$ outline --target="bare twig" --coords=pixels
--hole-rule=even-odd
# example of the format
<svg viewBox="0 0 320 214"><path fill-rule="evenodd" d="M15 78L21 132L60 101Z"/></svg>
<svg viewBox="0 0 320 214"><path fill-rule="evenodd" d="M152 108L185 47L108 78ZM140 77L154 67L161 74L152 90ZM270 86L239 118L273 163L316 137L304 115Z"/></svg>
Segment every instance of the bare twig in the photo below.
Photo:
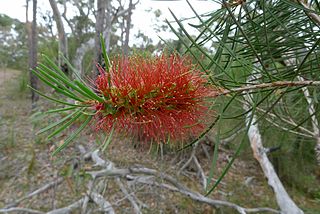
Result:
<svg viewBox="0 0 320 214"><path fill-rule="evenodd" d="M237 88L229 89L224 89L218 92L216 92L215 96L220 96L229 94L234 93L240 93L242 92L255 90L269 88L281 88L286 87L305 86L318 86L320 85L320 81L315 81L309 80L311 81L279 81L268 83L255 84L241 87Z"/></svg>
<svg viewBox="0 0 320 214"><path fill-rule="evenodd" d="M306 12L307 15L319 26L320 26L320 16L314 12L311 11L314 11L313 8L310 7L312 6L308 5L307 1L299 0L297 1L305 8L309 10L309 11Z"/></svg>
<svg viewBox="0 0 320 214"><path fill-rule="evenodd" d="M131 180L133 179L137 182L156 186L168 189L172 191L179 192L189 197L194 200L204 203L206 203L214 207L218 207L223 206L232 208L236 210L240 213L255 212L265 212L280 213L279 211L269 208L252 208L254 209L244 208L231 202L210 199L197 192L195 192L186 187L173 177L164 173L160 172L156 170L143 167L131 167L128 169L118 169L114 167L112 169L108 169L95 172L89 172L89 174L94 175L95 179L101 176L115 176L126 177ZM173 186L163 183L158 183L154 181L150 181L150 179L154 179L158 178L169 183L173 185ZM143 176L133 177L132 174L143 174ZM144 176L148 174L150 176Z"/></svg>
<svg viewBox="0 0 320 214"><path fill-rule="evenodd" d="M294 127L297 127L298 125L295 121L290 118L286 119L284 117L280 117L270 112L265 111L267 110L261 109L263 108L256 107L256 110L261 111L259 112L265 113L269 116L270 116L274 119L278 119ZM309 135L307 136L314 134L311 131L301 126L299 126L298 129L299 129L303 132L305 133L299 133L306 136ZM244 101L243 104L245 104Z"/></svg>
<svg viewBox="0 0 320 214"><path fill-rule="evenodd" d="M235 139L239 134L240 133L246 130L245 126L244 128L239 129L233 133L233 134L226 138L220 140L220 144L225 145L226 145Z"/></svg>
<svg viewBox="0 0 320 214"><path fill-rule="evenodd" d="M116 178L115 180L117 184L120 188L120 189L126 197L130 202L132 205L134 209L134 213L139 214L141 214L141 211L138 205L134 199L131 195L131 193L130 195L122 182L121 182L119 178Z"/></svg>
<svg viewBox="0 0 320 214"><path fill-rule="evenodd" d="M13 213L22 212L28 214L45 214L45 212L43 212L31 209L25 208L13 207L15 208L8 208L0 209L0 213L6 213L15 212Z"/></svg>
<svg viewBox="0 0 320 214"><path fill-rule="evenodd" d="M255 208L249 209L251 208L245 208L233 203L228 202L226 201L216 200L206 197L201 194L197 192L192 191L186 188L181 189L176 187L175 188L177 181L173 181L174 186L170 185L163 183L159 183L153 180L147 179L138 179L137 182L145 184L147 184L167 189L171 191L178 192L196 201L203 203L205 203L216 208L221 207L227 207L235 209L237 211L242 214L249 213L258 213L265 212L276 213L280 213L279 211L269 208Z"/></svg>
<svg viewBox="0 0 320 214"><path fill-rule="evenodd" d="M95 192L91 192L90 197L105 213L113 214L115 213L114 210L109 202L105 200L103 196Z"/></svg>
<svg viewBox="0 0 320 214"><path fill-rule="evenodd" d="M84 198L82 198L77 201L65 207L53 210L46 213L47 214L68 214L70 213L74 210L78 208L83 204Z"/></svg>
<svg viewBox="0 0 320 214"><path fill-rule="evenodd" d="M193 161L196 167L201 180L202 185L205 190L207 186L207 182L205 174L196 156L196 151L198 147L198 142L192 149L192 151L190 157L186 163L181 167L178 173L180 173Z"/></svg>
<svg viewBox="0 0 320 214"><path fill-rule="evenodd" d="M62 183L64 179L65 178L59 178L53 181L54 182L49 183L34 191L21 198L10 204L5 207L6 208L14 207L16 206L23 201L32 197L46 191L51 188L56 186Z"/></svg>

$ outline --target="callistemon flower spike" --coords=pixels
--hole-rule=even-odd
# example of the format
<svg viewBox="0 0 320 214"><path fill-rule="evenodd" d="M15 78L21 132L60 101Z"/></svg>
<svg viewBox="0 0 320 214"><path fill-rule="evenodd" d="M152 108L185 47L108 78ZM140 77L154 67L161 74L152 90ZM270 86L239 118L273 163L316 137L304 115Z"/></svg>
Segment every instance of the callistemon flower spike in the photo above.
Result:
<svg viewBox="0 0 320 214"><path fill-rule="evenodd" d="M59 104L67 105L67 108L59 108L55 110L49 110L48 113L57 113L66 112L68 115L38 132L42 133L53 130L47 137L52 138L76 123L80 124L79 128L70 135L52 154L56 154L72 142L74 138L90 124L94 125L96 130L101 130L111 133L107 139L103 149L110 143L112 133L123 134L140 139L145 142L171 142L184 141L191 137L200 133L205 129L213 114L209 109L208 97L214 97L216 90L207 86L207 82L200 71L193 66L189 59L175 55L163 55L155 57L144 57L137 55L129 57L116 57L111 64L105 52L104 57L107 62L107 71L98 65L99 74L92 86L88 86L82 79L72 80L59 69L49 58L45 57L46 64L40 64L34 72L43 82L68 99L67 101L51 97L39 91L34 90L44 97Z"/></svg>
<svg viewBox="0 0 320 214"><path fill-rule="evenodd" d="M110 131L112 127L117 134L128 134L146 142L150 141L165 142L170 138L170 142L177 141L184 141L191 137L200 133L206 128L207 124L212 118L212 113L209 109L208 98L214 96L214 89L207 86L207 80L203 77L201 72L192 65L191 61L186 58L174 54L169 56L165 55L154 57L144 57L137 55L129 57L118 57L114 59L108 73L98 66L100 73L95 82L96 88L107 100L103 102L94 102L95 109L99 111L95 116L97 130Z"/></svg>

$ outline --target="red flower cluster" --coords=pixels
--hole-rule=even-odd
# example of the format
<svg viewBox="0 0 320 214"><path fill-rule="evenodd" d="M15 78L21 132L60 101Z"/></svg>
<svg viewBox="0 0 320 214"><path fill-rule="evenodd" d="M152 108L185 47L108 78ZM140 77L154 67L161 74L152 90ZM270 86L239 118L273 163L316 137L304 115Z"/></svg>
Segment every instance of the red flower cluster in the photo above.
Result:
<svg viewBox="0 0 320 214"><path fill-rule="evenodd" d="M162 55L162 56L151 58L147 58L140 56L134 56L127 58L117 58L112 62L112 66L107 74L100 66L99 68L100 74L95 82L97 91L104 96L106 101L103 103L97 102L94 104L97 111L96 118L97 120L96 129L109 131L114 127L115 132L132 135L144 141L148 141L165 142L169 139L175 141L182 141L193 135L198 134L203 131L206 126L208 119L212 118L212 114L209 110L206 98L210 97L213 93L212 89L206 86L206 79L202 77L200 71L195 69L190 60L174 55L169 56Z"/></svg>

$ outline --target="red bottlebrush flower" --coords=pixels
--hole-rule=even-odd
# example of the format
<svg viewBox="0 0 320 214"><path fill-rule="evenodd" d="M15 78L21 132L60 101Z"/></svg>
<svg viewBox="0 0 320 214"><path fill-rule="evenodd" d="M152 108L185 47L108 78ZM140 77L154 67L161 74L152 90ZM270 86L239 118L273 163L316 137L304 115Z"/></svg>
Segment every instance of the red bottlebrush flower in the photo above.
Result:
<svg viewBox="0 0 320 214"><path fill-rule="evenodd" d="M140 56L133 56L126 58L117 58L113 61L109 73L105 72L100 66L99 68L100 74L95 81L96 89L104 96L106 101L103 103L95 102L94 106L97 111L96 118L97 120L96 129L110 131L113 126L115 133L126 133L139 138L145 141L165 142L169 139L175 141L183 141L193 135L196 135L204 131L207 121L213 117L208 107L207 98L212 96L214 91L206 85L206 81L199 70L195 69L190 60L174 55L168 56L162 55L162 56L151 58L147 58Z"/></svg>

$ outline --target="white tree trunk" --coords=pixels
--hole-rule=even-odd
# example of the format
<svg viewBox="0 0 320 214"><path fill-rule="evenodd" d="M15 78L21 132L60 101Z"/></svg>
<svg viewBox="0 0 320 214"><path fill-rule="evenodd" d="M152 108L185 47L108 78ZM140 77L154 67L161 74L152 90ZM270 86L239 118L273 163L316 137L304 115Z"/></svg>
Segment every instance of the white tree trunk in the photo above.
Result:
<svg viewBox="0 0 320 214"><path fill-rule="evenodd" d="M313 100L312 99L309 91L307 87L303 87L302 90L305 98L308 104L308 110L311 118L311 122L313 130L313 132L312 130L313 136L314 140L315 138L316 144L314 148L315 153L317 162L320 167L320 133L319 124L318 120L316 116L316 112ZM298 63L298 59L294 58L288 58L289 55L288 53L288 56L284 56L289 59L284 60L285 65L288 66L296 66ZM297 77L299 81L305 81L305 79L301 76L299 76Z"/></svg>
<svg viewBox="0 0 320 214"><path fill-rule="evenodd" d="M80 76L83 74L82 62L85 55L87 51L93 48L95 43L95 41L93 37L86 42L82 44L81 45L79 48L77 48L74 61L74 65ZM74 74L73 76L74 80L76 77Z"/></svg>
<svg viewBox="0 0 320 214"><path fill-rule="evenodd" d="M59 52L61 52L62 53L64 57L68 58L68 52L67 37L65 32L63 23L60 12L59 11L57 6L57 2L54 0L49 0L53 13L57 28L58 32L59 44ZM63 61L59 55L59 65L61 66L63 65Z"/></svg>
<svg viewBox="0 0 320 214"><path fill-rule="evenodd" d="M318 165L320 165L320 134L319 123L316 116L316 112L313 101L311 98L310 92L309 91L307 87L303 87L302 90L304 94L304 96L308 104L308 110L311 117L311 122L313 129L313 134L315 141L316 139L316 144L314 148ZM305 80L303 77L299 76L298 77L299 81L301 81Z"/></svg>
<svg viewBox="0 0 320 214"><path fill-rule="evenodd" d="M248 136L253 153L254 157L259 163L268 181L268 185L272 187L275 194L277 203L281 211L285 214L302 214L303 212L295 203L290 197L286 191L284 187L276 173L274 168L272 164L268 158L264 148L258 126L256 116L252 114L252 110L246 115L246 119L245 121L248 128ZM243 97L247 103L243 106L244 111L248 111L252 105L252 97L249 92Z"/></svg>

